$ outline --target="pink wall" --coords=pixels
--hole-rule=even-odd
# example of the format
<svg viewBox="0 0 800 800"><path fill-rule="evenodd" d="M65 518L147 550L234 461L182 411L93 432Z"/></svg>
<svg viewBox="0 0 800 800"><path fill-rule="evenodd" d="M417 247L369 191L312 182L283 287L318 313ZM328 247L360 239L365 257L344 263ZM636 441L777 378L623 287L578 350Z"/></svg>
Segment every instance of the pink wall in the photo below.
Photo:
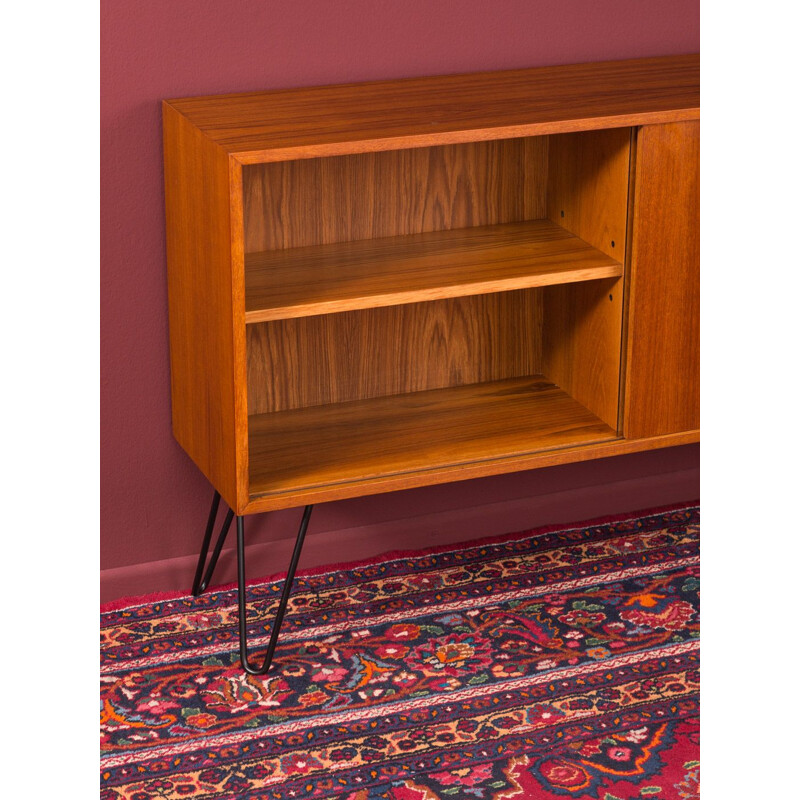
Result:
<svg viewBox="0 0 800 800"><path fill-rule="evenodd" d="M692 52L699 51L699 0L646 1L622 0L371 0L105 0L101 12L101 184L101 364L102 452L101 564L107 575L127 575L126 580L109 582L102 596L186 587L189 581L191 556L197 552L211 489L171 437L160 106L161 98L203 94ZM612 469L604 462L328 505L318 509L316 548L308 542L315 561L342 560L341 545L346 538L358 554L357 528L414 516L435 515L443 523L460 508L518 500L546 485L558 493L575 482L594 485L644 474L657 483L659 476L697 468L698 448L680 448L670 452L618 459ZM293 535L291 511L251 524L253 541ZM463 525L462 536L493 534L502 522L486 513ZM648 503L632 489L616 501L633 509ZM376 551L408 546L392 539L368 545ZM177 568L160 572L145 564L170 560ZM682 490L691 500L696 490L687 486Z"/></svg>

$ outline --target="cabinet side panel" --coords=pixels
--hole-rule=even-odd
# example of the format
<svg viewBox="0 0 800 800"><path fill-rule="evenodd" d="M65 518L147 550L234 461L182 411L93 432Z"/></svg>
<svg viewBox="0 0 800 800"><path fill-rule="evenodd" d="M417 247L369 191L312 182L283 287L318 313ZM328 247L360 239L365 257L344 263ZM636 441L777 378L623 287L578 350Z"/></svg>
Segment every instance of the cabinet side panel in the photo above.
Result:
<svg viewBox="0 0 800 800"><path fill-rule="evenodd" d="M173 432L179 443L233 509L241 508L247 500L246 476L247 472L247 428L242 412L246 409L244 358L244 306L241 258L232 259L231 222L231 193L228 157L166 103L163 108L172 412Z"/></svg>
<svg viewBox="0 0 800 800"><path fill-rule="evenodd" d="M247 325L248 363L248 412L254 414L335 403L532 375L540 372L541 332L541 293L536 290L523 290Z"/></svg>
<svg viewBox="0 0 800 800"><path fill-rule="evenodd" d="M544 290L544 316L543 373L615 430L618 422L623 298L622 281L614 279L551 287ZM550 136L547 208L549 218L612 258L624 261L628 214L631 141L630 128L615 129Z"/></svg>
<svg viewBox="0 0 800 800"><path fill-rule="evenodd" d="M699 424L699 124L695 121L642 127L637 140L636 175L625 389L624 435L630 439L697 429Z"/></svg>
<svg viewBox="0 0 800 800"><path fill-rule="evenodd" d="M618 421L622 316L622 279L610 279L548 287L543 290L543 373L580 403L616 430Z"/></svg>
<svg viewBox="0 0 800 800"><path fill-rule="evenodd" d="M629 127L550 136L547 206L547 218L565 228L605 254L621 262L624 258L628 208L628 179L630 167L631 133Z"/></svg>
<svg viewBox="0 0 800 800"><path fill-rule="evenodd" d="M245 249L248 253L517 221L544 216L546 138L480 142L245 166L244 190Z"/></svg>

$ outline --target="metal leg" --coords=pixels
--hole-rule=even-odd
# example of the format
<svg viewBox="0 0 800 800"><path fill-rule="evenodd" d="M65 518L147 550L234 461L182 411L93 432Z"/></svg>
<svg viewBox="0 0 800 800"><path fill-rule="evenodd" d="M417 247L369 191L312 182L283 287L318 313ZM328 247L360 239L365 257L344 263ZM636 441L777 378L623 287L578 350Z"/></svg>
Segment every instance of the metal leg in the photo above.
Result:
<svg viewBox="0 0 800 800"><path fill-rule="evenodd" d="M207 587L211 579L234 515L233 511L229 509L203 578L203 572L220 502L220 493L215 491L210 511L205 534L192 587L192 596L199 596Z"/></svg>
<svg viewBox="0 0 800 800"><path fill-rule="evenodd" d="M237 515L237 542L238 576L240 658L242 666L247 673L254 675L264 675L269 670L273 657L280 629L286 609L295 573L299 560L304 539L313 507L307 504L304 511L293 553L287 574L278 608L276 612L266 653L261 666L256 667L250 663L247 650L246 590L245 579L244 528L244 518Z"/></svg>

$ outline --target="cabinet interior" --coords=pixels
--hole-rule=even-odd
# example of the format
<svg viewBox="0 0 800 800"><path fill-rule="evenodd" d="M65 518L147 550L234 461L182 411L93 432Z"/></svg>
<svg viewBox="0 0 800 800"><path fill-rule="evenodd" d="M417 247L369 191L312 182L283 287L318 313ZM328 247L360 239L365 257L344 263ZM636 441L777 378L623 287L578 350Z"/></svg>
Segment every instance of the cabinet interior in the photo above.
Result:
<svg viewBox="0 0 800 800"><path fill-rule="evenodd" d="M250 478L250 497L402 472L617 438L620 397L623 295L633 128L613 129L247 165L243 169L243 200Z"/></svg>

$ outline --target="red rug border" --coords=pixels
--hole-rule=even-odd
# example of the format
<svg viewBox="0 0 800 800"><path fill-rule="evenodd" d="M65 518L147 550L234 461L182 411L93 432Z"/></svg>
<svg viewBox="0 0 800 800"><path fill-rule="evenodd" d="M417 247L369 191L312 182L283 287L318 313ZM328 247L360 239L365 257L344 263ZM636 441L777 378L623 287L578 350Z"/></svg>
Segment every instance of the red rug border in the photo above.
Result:
<svg viewBox="0 0 800 800"><path fill-rule="evenodd" d="M594 526L676 511L699 506L700 499L683 502L571 522L547 525L530 529L419 549L399 550L388 551L367 559L321 565L296 571L296 577L312 577L330 572L351 570L371 566L381 562L433 555L453 550L497 544L574 528ZM128 596L100 605L100 613L105 614L151 603L171 601L191 597L191 593L174 591L152 593L139 596ZM286 571L246 580L246 586L276 581L285 577ZM238 585L234 582L213 587L214 592L232 591Z"/></svg>

